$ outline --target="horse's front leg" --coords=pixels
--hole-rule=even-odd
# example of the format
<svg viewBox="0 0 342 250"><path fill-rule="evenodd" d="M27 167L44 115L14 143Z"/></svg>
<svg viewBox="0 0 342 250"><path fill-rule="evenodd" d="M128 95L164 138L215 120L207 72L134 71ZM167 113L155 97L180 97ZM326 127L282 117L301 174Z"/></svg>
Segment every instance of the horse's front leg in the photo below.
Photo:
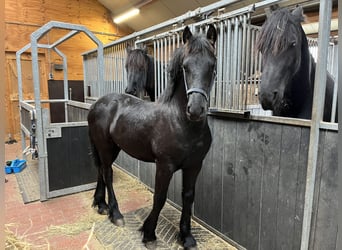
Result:
<svg viewBox="0 0 342 250"><path fill-rule="evenodd" d="M197 249L196 246L197 245L196 241L191 233L191 225L192 205L194 201L195 193L195 187L196 181L202 165L202 163L194 167L183 169L183 178L182 183L183 181L182 198L182 211L180 223L180 228L179 239L183 245L185 249Z"/></svg>
<svg viewBox="0 0 342 250"><path fill-rule="evenodd" d="M172 177L173 173L170 169L172 169L169 166L157 164L155 179L155 188L154 195L153 206L152 210L149 215L144 222L143 226L140 230L142 231L143 235L143 240L142 240L145 244L147 248L152 248L156 243L156 238L155 231L158 219L160 212L164 205L167 197L167 192L170 181Z"/></svg>

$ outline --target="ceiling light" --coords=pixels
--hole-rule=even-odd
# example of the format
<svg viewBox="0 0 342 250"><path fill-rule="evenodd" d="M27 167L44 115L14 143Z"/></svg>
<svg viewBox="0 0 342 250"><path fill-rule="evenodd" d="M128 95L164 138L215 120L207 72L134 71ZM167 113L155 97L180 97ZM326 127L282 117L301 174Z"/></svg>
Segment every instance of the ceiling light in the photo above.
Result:
<svg viewBox="0 0 342 250"><path fill-rule="evenodd" d="M138 14L139 14L140 10L137 8L133 8L124 13L113 18L113 21L117 24L121 23L126 20Z"/></svg>

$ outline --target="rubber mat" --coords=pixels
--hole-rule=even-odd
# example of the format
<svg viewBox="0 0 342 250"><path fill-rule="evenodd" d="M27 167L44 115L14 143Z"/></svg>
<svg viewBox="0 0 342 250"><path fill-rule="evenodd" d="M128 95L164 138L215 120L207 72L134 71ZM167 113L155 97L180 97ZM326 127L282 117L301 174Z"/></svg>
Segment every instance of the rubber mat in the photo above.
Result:
<svg viewBox="0 0 342 250"><path fill-rule="evenodd" d="M27 166L20 172L15 174L19 187L22 197L24 204L36 201L40 199L39 175L38 172L38 160L29 160L31 159L27 160Z"/></svg>
<svg viewBox="0 0 342 250"><path fill-rule="evenodd" d="M99 242L107 249L134 250L146 250L146 246L141 242L142 238L141 232L137 230L142 226L143 222L150 212L151 207L147 207L128 213L124 214L125 222L125 227L118 227L112 224L108 219L95 224L94 233ZM157 242L157 249L170 249L174 250L183 249L182 245L179 245L177 240L178 228L180 217L180 212L169 204L165 204L159 218L156 230ZM237 249L213 233L194 221L192 221L192 233L196 240L198 249L222 249L233 250Z"/></svg>

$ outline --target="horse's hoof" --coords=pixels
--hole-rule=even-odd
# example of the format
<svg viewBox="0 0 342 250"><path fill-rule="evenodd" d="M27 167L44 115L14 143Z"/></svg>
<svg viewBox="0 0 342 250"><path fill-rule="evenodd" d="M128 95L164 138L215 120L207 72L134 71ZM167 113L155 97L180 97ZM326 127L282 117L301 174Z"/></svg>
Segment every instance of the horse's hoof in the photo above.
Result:
<svg viewBox="0 0 342 250"><path fill-rule="evenodd" d="M157 249L157 241L155 240L156 241L151 241L145 242L145 246L147 249L151 249L152 250Z"/></svg>
<svg viewBox="0 0 342 250"><path fill-rule="evenodd" d="M124 219L122 218L118 219L113 219L111 220L113 224L119 227L123 227L125 224Z"/></svg>
<svg viewBox="0 0 342 250"><path fill-rule="evenodd" d="M99 207L97 211L99 213L97 214L104 215L108 215L109 210L108 209L108 208Z"/></svg>
<svg viewBox="0 0 342 250"><path fill-rule="evenodd" d="M184 250L195 250L199 249L197 247L197 243L193 236L191 235L187 237L183 238L179 235L178 236L177 240L180 245L184 247Z"/></svg>
<svg viewBox="0 0 342 250"><path fill-rule="evenodd" d="M198 250L197 246L193 246L191 247L184 247L184 250Z"/></svg>
<svg viewBox="0 0 342 250"><path fill-rule="evenodd" d="M98 214L103 215L107 215L109 213L109 209L107 204L106 203L94 201L92 205L93 208L96 208L97 206L97 210Z"/></svg>

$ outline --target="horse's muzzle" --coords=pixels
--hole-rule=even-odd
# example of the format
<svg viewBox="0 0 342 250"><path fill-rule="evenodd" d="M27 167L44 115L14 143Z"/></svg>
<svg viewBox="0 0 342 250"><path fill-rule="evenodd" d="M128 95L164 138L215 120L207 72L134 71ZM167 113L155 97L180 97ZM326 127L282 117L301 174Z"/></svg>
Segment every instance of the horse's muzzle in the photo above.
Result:
<svg viewBox="0 0 342 250"><path fill-rule="evenodd" d="M273 108L277 100L277 91L272 91L274 92L263 92L259 93L259 100L263 109L266 110L273 110Z"/></svg>
<svg viewBox="0 0 342 250"><path fill-rule="evenodd" d="M137 92L135 88L134 89L130 89L126 88L125 91L125 93L135 96L137 96Z"/></svg>
<svg viewBox="0 0 342 250"><path fill-rule="evenodd" d="M194 121L200 121L204 119L205 119L207 112L207 101L205 97L200 93L194 92L189 95L188 102L186 110L186 113L189 120Z"/></svg>

